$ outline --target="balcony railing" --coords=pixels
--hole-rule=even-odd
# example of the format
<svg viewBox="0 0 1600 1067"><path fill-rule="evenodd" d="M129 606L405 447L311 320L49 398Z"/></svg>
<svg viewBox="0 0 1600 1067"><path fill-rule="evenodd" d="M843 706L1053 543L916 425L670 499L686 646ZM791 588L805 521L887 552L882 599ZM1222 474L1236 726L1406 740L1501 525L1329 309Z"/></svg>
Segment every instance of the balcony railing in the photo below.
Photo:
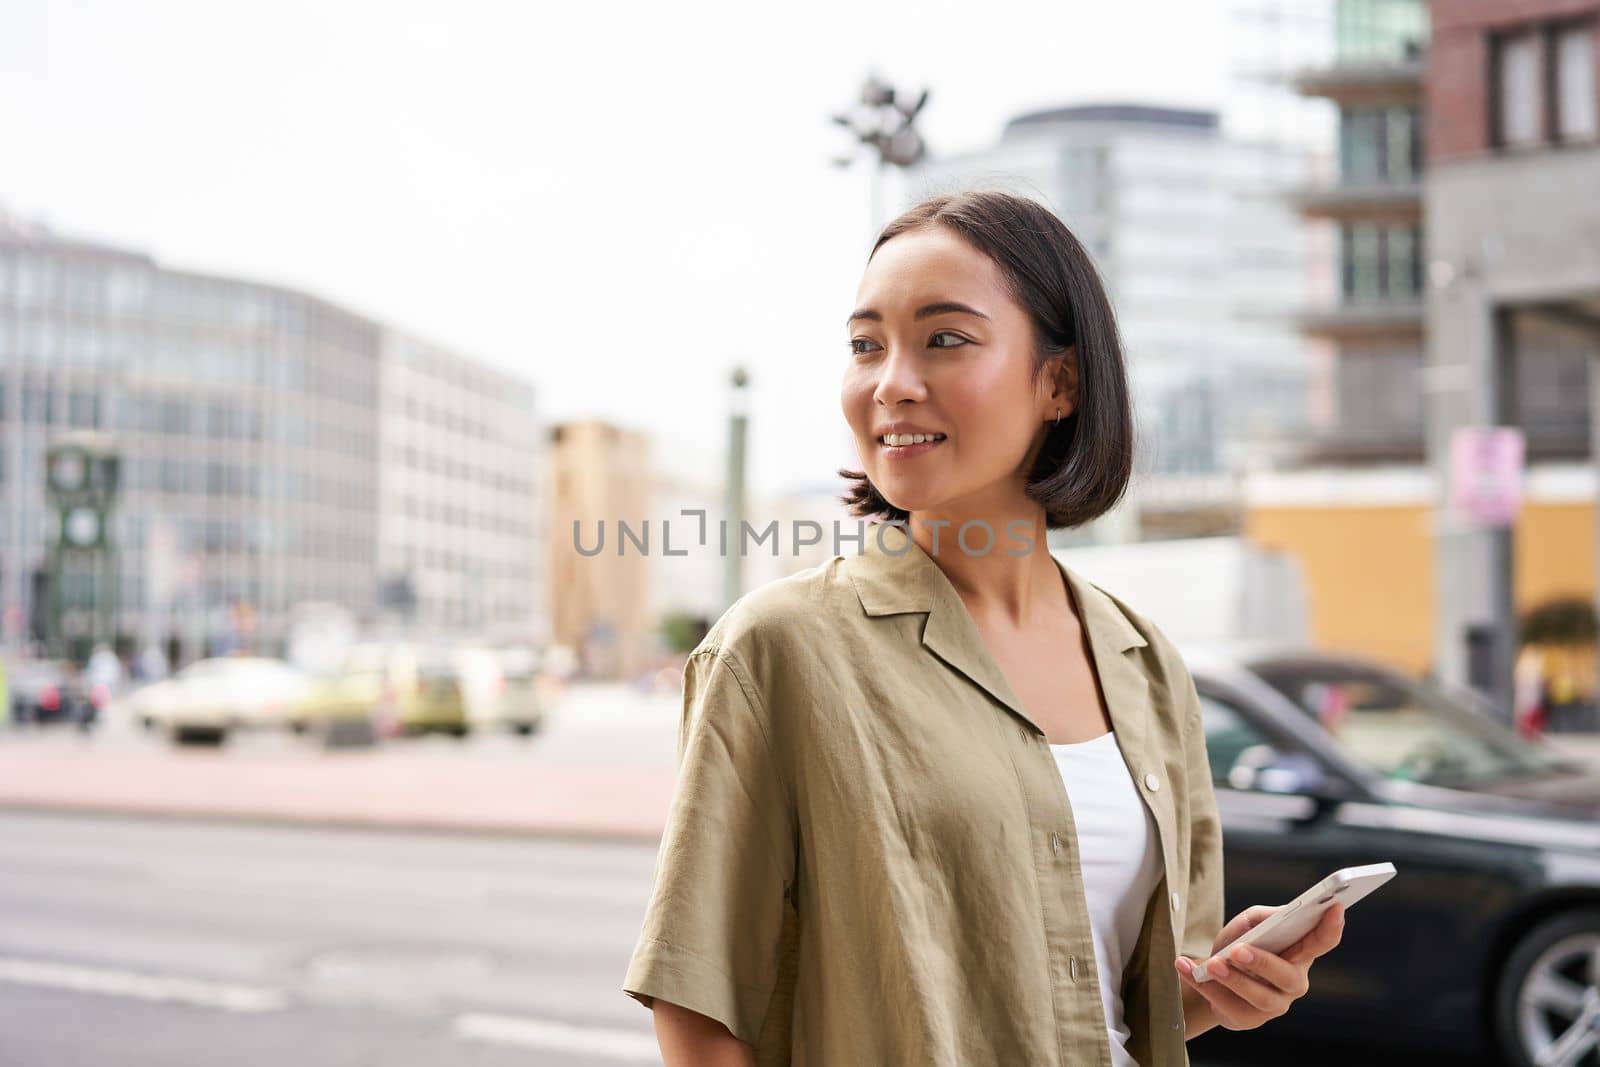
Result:
<svg viewBox="0 0 1600 1067"><path fill-rule="evenodd" d="M1341 303L1330 307L1309 309L1300 318L1302 332L1329 340L1412 340L1422 337L1424 313L1421 298L1396 299Z"/></svg>
<svg viewBox="0 0 1600 1067"><path fill-rule="evenodd" d="M1421 57L1408 59L1348 61L1336 62L1330 66L1300 71L1292 77L1292 84L1301 95L1329 99L1344 105L1373 105L1415 103L1421 98L1424 66Z"/></svg>
<svg viewBox="0 0 1600 1067"><path fill-rule="evenodd" d="M1415 224L1421 221L1422 207L1420 181L1412 180L1401 182L1379 181L1347 182L1303 188L1295 194L1295 201L1302 215L1308 218L1323 219L1345 222L1361 222Z"/></svg>

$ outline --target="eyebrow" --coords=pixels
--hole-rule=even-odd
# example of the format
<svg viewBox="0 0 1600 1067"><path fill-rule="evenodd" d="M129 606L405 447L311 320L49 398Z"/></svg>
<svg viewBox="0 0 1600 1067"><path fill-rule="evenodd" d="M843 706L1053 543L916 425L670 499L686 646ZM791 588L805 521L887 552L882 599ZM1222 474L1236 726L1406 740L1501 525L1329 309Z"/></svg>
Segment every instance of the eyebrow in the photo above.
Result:
<svg viewBox="0 0 1600 1067"><path fill-rule="evenodd" d="M923 306L914 313L914 320L919 320L940 314L953 313L971 314L989 321L990 317L974 308L956 301L940 301ZM881 322L884 316L876 310L869 308L859 308L852 312L846 322L846 328L859 319Z"/></svg>

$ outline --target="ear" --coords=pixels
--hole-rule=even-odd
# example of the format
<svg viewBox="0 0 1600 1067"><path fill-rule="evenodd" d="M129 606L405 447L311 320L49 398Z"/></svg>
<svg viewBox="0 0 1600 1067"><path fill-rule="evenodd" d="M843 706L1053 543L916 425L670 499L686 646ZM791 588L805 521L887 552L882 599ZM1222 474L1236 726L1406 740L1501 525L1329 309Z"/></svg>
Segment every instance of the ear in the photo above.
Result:
<svg viewBox="0 0 1600 1067"><path fill-rule="evenodd" d="M1063 417L1072 413L1077 407L1079 399L1079 378L1076 349L1075 345L1068 347L1056 357L1057 361L1054 371L1055 391L1052 395L1051 402L1062 410Z"/></svg>

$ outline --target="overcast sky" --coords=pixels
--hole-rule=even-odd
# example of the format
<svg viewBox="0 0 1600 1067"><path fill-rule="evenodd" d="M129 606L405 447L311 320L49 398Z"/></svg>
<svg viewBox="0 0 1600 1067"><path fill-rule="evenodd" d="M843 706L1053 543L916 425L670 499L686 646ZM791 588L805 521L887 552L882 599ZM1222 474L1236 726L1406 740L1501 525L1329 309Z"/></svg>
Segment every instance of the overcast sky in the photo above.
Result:
<svg viewBox="0 0 1600 1067"><path fill-rule="evenodd" d="M849 105L869 68L904 88L933 90L920 125L935 152L983 147L1018 110L1111 99L1215 107L1228 89L1226 0L1131 3L1031 2L566 4L301 0L170 2L10 0L0 10L0 206L71 233L146 250L168 265L226 273L306 289L524 375L539 385L546 418L599 416L651 432L665 465L718 478L726 369L740 359L752 368L752 480L765 490L825 479L842 458L838 384L847 357L843 324L863 266L868 234L868 174L831 165L850 140L827 116Z"/></svg>

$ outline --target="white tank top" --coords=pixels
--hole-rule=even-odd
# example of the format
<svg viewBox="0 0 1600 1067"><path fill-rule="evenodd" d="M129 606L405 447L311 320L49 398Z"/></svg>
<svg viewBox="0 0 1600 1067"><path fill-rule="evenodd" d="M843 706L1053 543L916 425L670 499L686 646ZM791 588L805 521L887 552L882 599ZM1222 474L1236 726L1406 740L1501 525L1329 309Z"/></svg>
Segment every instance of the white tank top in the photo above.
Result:
<svg viewBox="0 0 1600 1067"><path fill-rule="evenodd" d="M1092 927L1093 947L1114 1067L1140 1067L1124 1048L1131 1034L1123 1018L1122 979L1141 930L1146 908L1162 873L1155 822L1138 793L1113 731L1084 742L1050 745L1068 793L1077 835L1084 890Z"/></svg>

